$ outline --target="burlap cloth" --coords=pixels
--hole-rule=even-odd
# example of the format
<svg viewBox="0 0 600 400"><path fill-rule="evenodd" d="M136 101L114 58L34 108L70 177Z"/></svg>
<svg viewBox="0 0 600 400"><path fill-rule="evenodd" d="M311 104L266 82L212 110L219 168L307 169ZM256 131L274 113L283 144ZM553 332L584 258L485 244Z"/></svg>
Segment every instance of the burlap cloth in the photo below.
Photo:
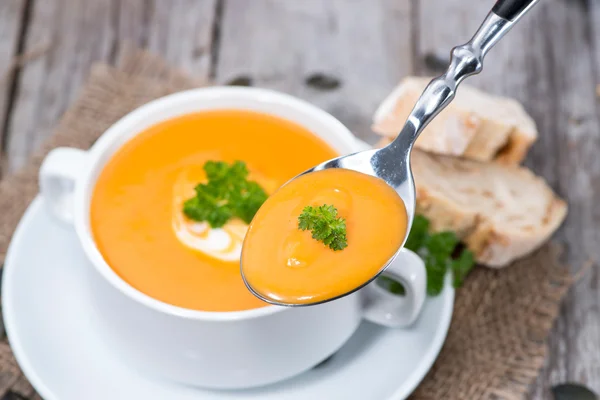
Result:
<svg viewBox="0 0 600 400"><path fill-rule="evenodd" d="M546 350L545 342L559 309L561 299L573 282L567 270L558 264L558 252L553 246L546 246L531 256L503 270L476 269L457 293L451 327L442 351L433 368L413 395L413 399L521 399L526 396L529 386L536 378L545 358ZM55 133L32 158L26 168L0 182L0 263L2 263L12 234L18 221L30 202L38 193L37 172L44 155L51 149L58 146L70 146L86 149L114 122L135 108L153 99L179 90L203 85L170 68L159 58L148 53L129 49L121 58L117 68L101 65L93 66L89 79L79 98L65 114ZM5 340L0 346L0 396L10 389L26 396L34 396L34 392L20 372ZM398 362L402 363L402 354L398 354Z"/></svg>

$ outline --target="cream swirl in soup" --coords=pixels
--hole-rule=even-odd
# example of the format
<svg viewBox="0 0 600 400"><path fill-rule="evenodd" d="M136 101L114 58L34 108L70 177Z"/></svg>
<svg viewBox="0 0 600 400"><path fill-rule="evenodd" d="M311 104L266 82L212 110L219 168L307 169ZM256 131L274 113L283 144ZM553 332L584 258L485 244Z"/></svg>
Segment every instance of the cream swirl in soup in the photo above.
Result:
<svg viewBox="0 0 600 400"><path fill-rule="evenodd" d="M175 182L173 189L173 199L172 226L176 236L187 247L203 254L223 261L236 262L240 260L242 244L248 228L247 224L240 220L235 218L229 221L221 228L213 228L206 222L197 222L186 217L182 211L184 202L195 195L194 187L200 182L205 180L204 172L199 168L191 168L182 172ZM250 179L257 181L268 193L272 193L277 187L277 183L256 171L250 168Z"/></svg>

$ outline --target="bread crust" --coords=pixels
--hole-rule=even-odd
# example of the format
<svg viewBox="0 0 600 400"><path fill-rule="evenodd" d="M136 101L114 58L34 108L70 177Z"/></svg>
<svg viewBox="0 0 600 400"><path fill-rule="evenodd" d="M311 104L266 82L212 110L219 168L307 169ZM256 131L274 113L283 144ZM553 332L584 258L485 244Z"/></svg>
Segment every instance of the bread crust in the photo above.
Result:
<svg viewBox="0 0 600 400"><path fill-rule="evenodd" d="M502 267L523 256L532 252L545 242L562 223L567 213L567 204L555 194L542 178L538 177L526 168L518 166L508 166L495 163L483 163L469 160L431 154L415 149L412 154L411 162L417 190L417 214L423 215L429 219L433 231L453 231L474 254L477 262L492 267Z"/></svg>
<svg viewBox="0 0 600 400"><path fill-rule="evenodd" d="M539 248L560 227L568 211L567 203L556 195L543 179L524 167L481 162L432 154L414 148L411 162L416 188L416 213L425 216L430 222L430 229L435 232L452 231L473 252L478 263L497 268L503 267ZM391 139L385 137L376 145L380 147L388 144Z"/></svg>
<svg viewBox="0 0 600 400"><path fill-rule="evenodd" d="M535 123L518 102L512 99L490 95L467 85L463 84L457 92L455 99L424 129L414 147L433 153L463 157L480 161L496 161L507 164L516 164L522 161L538 135ZM372 129L383 136L395 137L401 130L416 101L431 78L415 77L406 77L382 103L375 114Z"/></svg>

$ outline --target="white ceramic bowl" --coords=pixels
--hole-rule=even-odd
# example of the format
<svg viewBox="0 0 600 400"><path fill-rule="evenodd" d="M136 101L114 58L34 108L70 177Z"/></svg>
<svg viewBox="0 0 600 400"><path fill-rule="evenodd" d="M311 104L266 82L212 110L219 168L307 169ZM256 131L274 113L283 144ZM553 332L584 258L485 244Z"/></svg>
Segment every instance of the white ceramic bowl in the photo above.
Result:
<svg viewBox="0 0 600 400"><path fill-rule="evenodd" d="M52 151L45 160L40 171L40 187L43 198L53 214L64 221L73 223L82 246L94 269L90 273L96 310L105 330L105 337L124 359L135 367L164 378L188 384L214 388L244 388L262 385L281 380L299 373L317 364L340 348L356 329L362 318L387 326L405 326L413 322L421 309L425 296L425 271L422 260L405 249L387 271L405 284L408 292L406 297L394 296L372 285L341 299L313 307L297 308L284 308L273 306L238 312L207 312L185 309L158 301L135 289L120 278L108 265L94 243L90 229L89 208L92 191L96 180L104 165L125 142L156 123L188 113L216 109L243 109L267 113L298 123L322 138L342 155L359 150L359 145L347 128L329 114L305 102L280 93L256 88L212 87L177 93L151 102L137 109L117 122L101 136L88 152L63 147Z"/></svg>

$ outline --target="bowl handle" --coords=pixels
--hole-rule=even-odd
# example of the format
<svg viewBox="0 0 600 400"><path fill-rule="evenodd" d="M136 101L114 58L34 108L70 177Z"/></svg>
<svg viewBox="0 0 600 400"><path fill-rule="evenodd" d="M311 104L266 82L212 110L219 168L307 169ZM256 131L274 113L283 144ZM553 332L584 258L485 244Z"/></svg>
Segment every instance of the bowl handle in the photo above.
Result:
<svg viewBox="0 0 600 400"><path fill-rule="evenodd" d="M400 282L406 291L402 296L393 294L381 287L374 281L363 289L365 300L363 312L363 317L367 320L380 325L391 327L405 327L410 325L416 320L422 309L426 295L426 272L425 265L421 258L413 252L407 249L401 249L395 260L385 270L384 274Z"/></svg>
<svg viewBox="0 0 600 400"><path fill-rule="evenodd" d="M82 172L85 164L87 152L79 149L64 147L60 147L50 151L44 160L40 168L39 175L39 180L40 192L45 203L53 215L63 222L72 223L73 219L73 197L76 185L77 179Z"/></svg>

